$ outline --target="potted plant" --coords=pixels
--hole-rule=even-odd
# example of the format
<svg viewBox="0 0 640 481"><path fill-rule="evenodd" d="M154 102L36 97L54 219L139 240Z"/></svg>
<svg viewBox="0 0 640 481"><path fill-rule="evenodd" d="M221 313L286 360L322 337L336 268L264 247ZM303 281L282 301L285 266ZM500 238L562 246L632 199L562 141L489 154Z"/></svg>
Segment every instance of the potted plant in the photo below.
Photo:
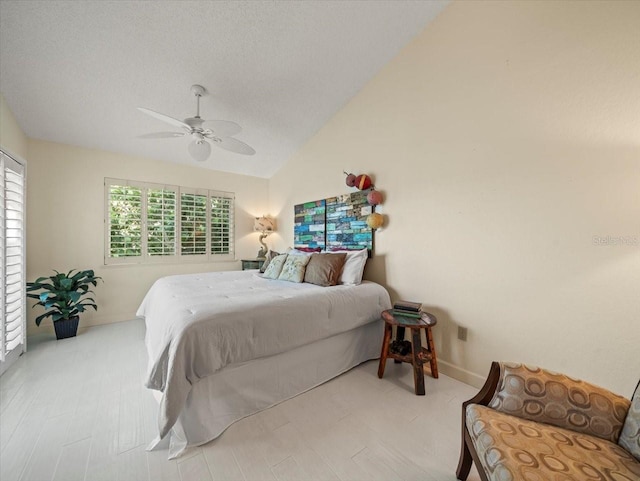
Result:
<svg viewBox="0 0 640 481"><path fill-rule="evenodd" d="M34 319L38 327L44 318L52 317L57 339L62 339L76 336L80 313L84 312L89 306L97 310L97 306L94 299L88 296L93 293L89 286L96 286L101 277L96 277L93 270L86 270L75 272L71 270L67 274L53 271L57 274L47 277L40 277L34 282L27 282L27 297L39 300L33 306L41 306L45 308L46 312Z"/></svg>

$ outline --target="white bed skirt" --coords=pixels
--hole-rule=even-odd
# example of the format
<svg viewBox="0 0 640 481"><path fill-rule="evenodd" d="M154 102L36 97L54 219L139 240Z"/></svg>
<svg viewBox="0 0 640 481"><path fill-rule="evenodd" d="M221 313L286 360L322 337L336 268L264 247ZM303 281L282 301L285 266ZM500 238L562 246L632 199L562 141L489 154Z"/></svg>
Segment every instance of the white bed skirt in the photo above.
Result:
<svg viewBox="0 0 640 481"><path fill-rule="evenodd" d="M280 354L228 366L219 372L200 381L192 387L185 406L170 434L169 459L180 456L188 447L202 445L218 437L233 423L245 417L261 411L309 390L341 374L361 363L379 357L383 332L382 321L376 321L346 332ZM161 444L157 438L147 449L158 449ZM161 393L153 390L155 398L159 401Z"/></svg>

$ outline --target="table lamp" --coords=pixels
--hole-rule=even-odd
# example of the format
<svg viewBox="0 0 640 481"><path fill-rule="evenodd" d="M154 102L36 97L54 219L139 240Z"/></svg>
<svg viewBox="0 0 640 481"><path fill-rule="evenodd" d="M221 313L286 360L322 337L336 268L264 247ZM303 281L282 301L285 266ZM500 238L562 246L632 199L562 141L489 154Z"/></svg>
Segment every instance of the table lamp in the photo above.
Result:
<svg viewBox="0 0 640 481"><path fill-rule="evenodd" d="M264 239L271 233L276 231L276 224L275 219L269 218L264 216L262 217L255 218L254 225L254 231L262 232L260 236L259 241L262 246L257 254L257 258L265 258L268 251L266 244L264 243Z"/></svg>

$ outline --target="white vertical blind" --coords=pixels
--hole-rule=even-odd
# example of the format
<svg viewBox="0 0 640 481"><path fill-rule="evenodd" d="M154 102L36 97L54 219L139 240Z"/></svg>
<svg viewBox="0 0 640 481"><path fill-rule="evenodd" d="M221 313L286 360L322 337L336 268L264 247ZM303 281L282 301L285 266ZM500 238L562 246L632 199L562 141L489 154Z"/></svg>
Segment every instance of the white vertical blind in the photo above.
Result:
<svg viewBox="0 0 640 481"><path fill-rule="evenodd" d="M25 241L24 237L25 225L25 171L24 166L0 150L0 251L2 255L0 262L0 277L2 281L0 288L0 360L4 364L9 357L15 357L24 350L26 321L25 316Z"/></svg>

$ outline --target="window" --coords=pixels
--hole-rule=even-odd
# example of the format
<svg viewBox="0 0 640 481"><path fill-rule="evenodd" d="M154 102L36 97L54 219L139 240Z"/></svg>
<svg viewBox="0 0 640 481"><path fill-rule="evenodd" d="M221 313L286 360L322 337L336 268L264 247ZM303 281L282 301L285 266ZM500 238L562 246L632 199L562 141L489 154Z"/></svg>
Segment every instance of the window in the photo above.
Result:
<svg viewBox="0 0 640 481"><path fill-rule="evenodd" d="M140 257L142 252L142 189L125 185L111 185L109 193L109 221L110 242L109 247L109 256L115 258Z"/></svg>
<svg viewBox="0 0 640 481"><path fill-rule="evenodd" d="M0 277L2 281L0 288L0 374L24 351L25 343L26 318L25 313L25 247L24 236L25 214L25 170L23 165L0 150L0 253Z"/></svg>
<svg viewBox="0 0 640 481"><path fill-rule="evenodd" d="M233 245L232 238L232 229L233 223L232 219L233 209L233 198L218 196L212 196L209 198L211 205L210 211L211 213L210 231L211 245L211 254L222 254L229 251Z"/></svg>
<svg viewBox="0 0 640 481"><path fill-rule="evenodd" d="M105 264L144 263L191 260L234 260L234 196L230 193L113 179L105 179L106 216L105 227Z"/></svg>

